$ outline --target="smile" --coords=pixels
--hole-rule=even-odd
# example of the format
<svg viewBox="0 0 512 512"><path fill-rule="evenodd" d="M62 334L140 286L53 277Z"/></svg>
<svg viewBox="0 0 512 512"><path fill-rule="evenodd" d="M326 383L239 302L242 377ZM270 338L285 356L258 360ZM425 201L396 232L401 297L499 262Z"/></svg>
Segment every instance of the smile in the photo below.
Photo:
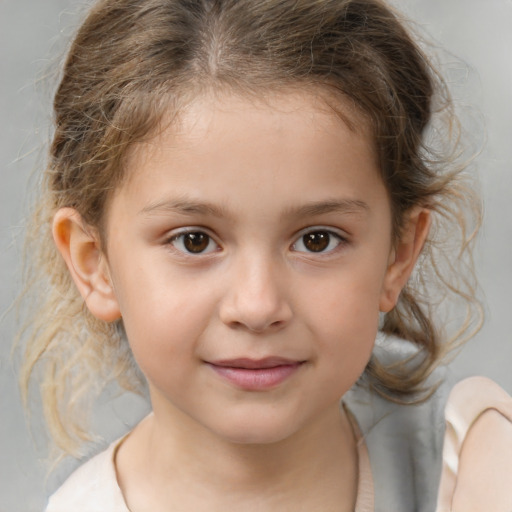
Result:
<svg viewBox="0 0 512 512"><path fill-rule="evenodd" d="M276 387L297 372L304 362L274 357L257 360L248 359L244 358L211 362L207 363L217 374L230 383L241 389L249 391L262 391Z"/></svg>

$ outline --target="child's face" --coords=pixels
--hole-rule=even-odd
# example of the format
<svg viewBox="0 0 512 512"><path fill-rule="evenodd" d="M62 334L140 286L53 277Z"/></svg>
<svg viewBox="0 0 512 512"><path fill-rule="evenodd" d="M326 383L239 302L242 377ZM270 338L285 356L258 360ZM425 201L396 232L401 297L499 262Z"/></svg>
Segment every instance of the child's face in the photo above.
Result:
<svg viewBox="0 0 512 512"><path fill-rule="evenodd" d="M377 330L379 310L389 309L392 261L391 216L388 195L377 168L374 151L362 125L352 132L338 117L319 107L320 101L312 95L289 93L262 104L232 96L196 101L179 121L151 143L139 147L129 163L129 178L113 197L107 217L108 263L115 296L134 355L149 382L155 413L235 442L266 443L280 440L331 415L338 407L339 398L356 382L369 360Z"/></svg>

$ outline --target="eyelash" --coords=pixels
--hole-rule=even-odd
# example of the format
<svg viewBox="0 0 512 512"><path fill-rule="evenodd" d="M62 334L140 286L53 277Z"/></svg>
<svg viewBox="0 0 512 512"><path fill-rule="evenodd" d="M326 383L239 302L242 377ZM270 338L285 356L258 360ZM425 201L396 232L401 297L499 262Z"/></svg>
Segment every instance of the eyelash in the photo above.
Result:
<svg viewBox="0 0 512 512"><path fill-rule="evenodd" d="M299 253L325 255L335 252L339 247L348 243L346 238L331 229L320 226L316 226L303 231L291 246L292 250ZM180 253L187 256L205 256L217 252L220 248L211 235L201 229L191 228L171 236L165 243L171 245ZM195 252L186 247L186 236L192 236L189 240L192 244L196 243L199 250ZM306 243L316 243L320 245L319 250L308 250ZM333 241L337 244L332 248ZM309 236L309 240L305 237ZM314 237L318 237L315 241Z"/></svg>
<svg viewBox="0 0 512 512"><path fill-rule="evenodd" d="M313 227L303 231L291 246L292 250L299 253L322 255L330 254L336 251L339 247L348 243L346 238L331 229L326 228L321 227ZM220 247L211 235L201 229L192 228L173 235L165 243L174 247L174 249L183 255L188 256L205 256L218 251ZM315 243L319 245L318 250L308 250L307 243ZM190 250L195 243L199 251ZM187 248L186 244L187 242L186 236L190 236L188 241L191 245Z"/></svg>
<svg viewBox="0 0 512 512"><path fill-rule="evenodd" d="M207 255L218 251L220 247L210 235L206 232L204 230L192 228L173 235L166 242L166 244L171 245L179 252L186 256ZM191 243L197 243L198 247L201 248L201 242L207 241L206 242L205 250L201 250L196 252L187 249L185 245L187 236L192 237L188 239ZM181 248L177 246L181 244Z"/></svg>
<svg viewBox="0 0 512 512"><path fill-rule="evenodd" d="M348 240L339 233L331 229L322 227L317 227L309 228L301 233L295 242L291 246L295 252L310 254L324 255L333 253L342 246L347 244ZM312 250L308 250L306 246L308 242L327 244L325 247L320 247L319 251ZM304 249L297 249L301 244ZM336 241L336 245L332 247L333 241ZM314 236L318 237L316 241L314 240ZM322 235L319 238L318 235Z"/></svg>

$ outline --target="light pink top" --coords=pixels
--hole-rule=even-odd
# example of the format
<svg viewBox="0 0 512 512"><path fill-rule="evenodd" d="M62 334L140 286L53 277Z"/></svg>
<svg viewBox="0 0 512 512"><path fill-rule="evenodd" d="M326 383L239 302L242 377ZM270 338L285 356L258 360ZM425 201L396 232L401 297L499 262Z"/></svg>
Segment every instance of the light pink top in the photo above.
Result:
<svg viewBox="0 0 512 512"><path fill-rule="evenodd" d="M469 512L473 511L506 512L512 511L512 398L492 380L484 377L472 377L461 382L454 387L450 394L445 411L446 428L443 449L443 465L436 512ZM476 431L475 426L486 417L486 430ZM472 451L465 460L461 456L464 449ZM472 431L474 436L468 448L468 436ZM460 464L469 461L470 467ZM462 503L457 500L457 496L463 497ZM499 413L490 416L490 412Z"/></svg>
<svg viewBox="0 0 512 512"><path fill-rule="evenodd" d="M346 406L345 408L346 412L352 427L353 432L357 447L358 459L358 485L355 509L355 512L374 512L374 496L373 481L368 449L356 420Z"/></svg>
<svg viewBox="0 0 512 512"><path fill-rule="evenodd" d="M94 457L75 471L49 500L46 512L129 512L117 481L116 472L114 462L116 451L126 436L110 445L107 449Z"/></svg>

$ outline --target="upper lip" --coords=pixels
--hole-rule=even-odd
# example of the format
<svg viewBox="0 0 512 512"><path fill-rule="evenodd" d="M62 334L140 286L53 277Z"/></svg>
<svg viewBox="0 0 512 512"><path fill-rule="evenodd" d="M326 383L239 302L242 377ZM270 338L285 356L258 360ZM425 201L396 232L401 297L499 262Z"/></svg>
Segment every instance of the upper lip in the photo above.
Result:
<svg viewBox="0 0 512 512"><path fill-rule="evenodd" d="M248 369L264 369L288 365L296 365L301 363L302 361L273 356L259 359L245 358L240 358L212 361L210 364L217 366L224 367Z"/></svg>

